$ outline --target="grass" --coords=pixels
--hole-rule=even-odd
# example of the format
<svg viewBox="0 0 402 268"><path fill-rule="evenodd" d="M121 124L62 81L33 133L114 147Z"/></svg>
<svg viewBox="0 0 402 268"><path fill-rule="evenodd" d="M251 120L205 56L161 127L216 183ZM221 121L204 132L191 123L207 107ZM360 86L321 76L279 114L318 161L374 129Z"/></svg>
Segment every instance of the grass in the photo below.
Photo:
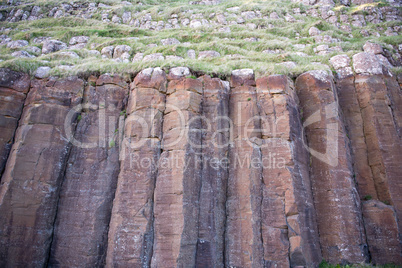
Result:
<svg viewBox="0 0 402 268"><path fill-rule="evenodd" d="M154 0L140 0L142 5L123 6L119 0L99 0L95 1L80 1L81 4L92 2L108 4L110 8L99 8L90 20L76 17L51 18L13 23L3 23L8 29L6 34L14 40L22 39L30 42L30 46L42 47L32 42L36 37L50 37L68 43L72 36L85 35L91 37L85 49L75 51L81 59L66 59L56 53L42 56L32 59L16 59L10 56L13 51L3 46L0 47L0 67L7 67L32 74L40 66L52 66L52 74L61 76L85 73L125 73L137 72L144 68L158 66L166 68L184 65L199 73L228 75L235 68L253 68L258 75L277 73L293 76L312 69L325 69L325 66L314 65L312 61L328 65L329 58L337 53L320 56L314 53L314 47L318 46L308 32L311 26L319 28L323 35L329 35L341 41L330 46L340 45L349 56L362 51L362 46L368 40L384 45L396 45L402 43L402 36L387 36L365 38L360 33L361 29L353 28L353 37L321 19L308 16L293 15L300 22L294 23L285 23L283 16L292 12L293 8L299 8L303 14L308 7L290 1L260 0L254 1L244 0L224 1L216 6L189 5L187 0L158 1ZM226 25L232 32L224 33L219 31L220 26L194 29L187 27L157 31L135 28L129 25L109 23L100 21L102 11L109 10L109 19L114 15L121 15L125 12L139 12L139 17L150 13L153 19L167 21L173 14L191 19L191 15L202 14L207 19L211 13L224 14L229 7L239 6L238 13L252 10L261 12L261 17L248 21L257 25L259 29L250 29L246 24ZM182 56L184 60L176 61L120 63L95 57L88 52L90 48L100 51L103 47L123 44L131 47L131 56L139 52L146 54L161 53L165 56L170 55ZM197 60L188 59L187 53L191 48L197 53L204 50L214 50L222 54L220 58ZM336 7L332 9L339 14L356 14L370 6L385 6L385 1L358 7ZM34 4L40 6L45 13L64 2L60 0L35 0ZM368 31L376 31L379 26L385 28L401 25L401 22L385 22L378 25L367 24ZM182 43L178 45L161 46L160 39L175 38ZM29 10L33 3L29 0L21 0L20 9ZM298 66L290 70L278 63L292 61ZM274 10L282 19L276 20L267 18ZM70 70L59 69L58 65L69 65L74 67ZM309 57L302 57L292 54L297 51L304 52ZM297 43L307 45L301 51L294 48ZM280 50L279 54L261 53L266 50ZM230 13L225 13L228 22L235 19ZM246 42L245 38L257 38L258 42ZM149 47L150 44L157 44L157 47ZM216 21L216 17L211 19Z"/></svg>

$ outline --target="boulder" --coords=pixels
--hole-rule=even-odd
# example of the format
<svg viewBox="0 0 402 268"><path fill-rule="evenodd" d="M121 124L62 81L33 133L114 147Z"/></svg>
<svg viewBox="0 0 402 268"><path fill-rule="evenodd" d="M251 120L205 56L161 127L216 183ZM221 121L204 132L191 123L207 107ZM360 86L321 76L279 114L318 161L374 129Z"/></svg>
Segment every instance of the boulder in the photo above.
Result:
<svg viewBox="0 0 402 268"><path fill-rule="evenodd" d="M47 40L43 42L42 52L43 54L47 54L61 50L68 48L66 47L68 46L64 43L60 41L56 40Z"/></svg>

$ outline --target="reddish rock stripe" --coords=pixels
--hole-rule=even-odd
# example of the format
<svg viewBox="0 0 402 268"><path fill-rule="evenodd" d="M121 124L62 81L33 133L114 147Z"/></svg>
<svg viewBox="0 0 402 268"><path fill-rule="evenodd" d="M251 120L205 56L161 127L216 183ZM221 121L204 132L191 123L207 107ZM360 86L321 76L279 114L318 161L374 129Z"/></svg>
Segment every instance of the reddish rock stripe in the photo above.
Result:
<svg viewBox="0 0 402 268"><path fill-rule="evenodd" d="M228 119L229 111L228 103L229 99L229 85L217 78L212 78L208 76L204 76L201 78L204 84L203 99L203 111L202 115L206 118L201 127L204 129L202 147L203 166L202 173L202 183L200 195L200 199L199 232L198 237L196 267L224 267L224 238L226 215L226 194L228 175L228 161L227 157L229 146L229 131L230 123Z"/></svg>
<svg viewBox="0 0 402 268"><path fill-rule="evenodd" d="M314 266L322 261L315 216L308 171L308 154L303 145L302 128L297 104L298 100L293 88L293 84L286 76L274 75L257 79L257 92L263 131L263 144L262 148L263 168L263 201L261 206L262 214L262 235L264 250L265 265L294 266Z"/></svg>
<svg viewBox="0 0 402 268"><path fill-rule="evenodd" d="M14 141L14 137L23 108L25 99L30 86L30 80L29 75L12 71L8 69L1 68L0 71L0 181L12 145Z"/></svg>
<svg viewBox="0 0 402 268"><path fill-rule="evenodd" d="M64 123L71 108L81 103L83 88L83 81L75 77L65 79L44 81L33 80L31 89L27 97L24 110L17 130L14 143L3 176L0 188L0 267L41 267L46 265L48 256L56 211L58 196L66 162L70 149L69 142L64 131Z"/></svg>
<svg viewBox="0 0 402 268"><path fill-rule="evenodd" d="M400 139L402 138L402 100L401 87L396 78L394 77L384 76L383 78L386 84L388 91L388 95L390 102L391 103L387 103L391 108L394 121L395 121L396 129Z"/></svg>
<svg viewBox="0 0 402 268"><path fill-rule="evenodd" d="M323 258L332 263L357 263L365 261L367 257L365 246L365 236L362 224L359 200L353 178L344 129L337 110L338 105L334 95L334 88L332 80L324 71L313 71L300 75L296 81L296 88L303 112L306 134L309 147L321 153L329 153L319 159L312 154L311 159L310 175L320 237ZM318 118L314 120L315 112ZM336 155L335 147L338 151Z"/></svg>
<svg viewBox="0 0 402 268"><path fill-rule="evenodd" d="M160 154L160 142L162 135L163 112L165 108L166 77L165 72L158 68L150 68L139 73L131 85L131 92L128 104L123 143L120 149L120 170L115 198L113 204L113 210L110 222L106 267L149 267L152 255L153 237L153 204L155 181L157 173L157 164Z"/></svg>
<svg viewBox="0 0 402 268"><path fill-rule="evenodd" d="M151 267L195 267L195 262L198 233L199 196L201 181L201 170L202 166L201 159L201 121L199 117L201 113L202 83L199 79L182 78L175 80L171 80L168 85L167 105L164 116L163 127L162 154L159 162L154 199L154 229L155 235Z"/></svg>
<svg viewBox="0 0 402 268"><path fill-rule="evenodd" d="M123 81L112 81L108 75L103 75L98 79L92 76L89 80L90 84L96 82L97 86L88 85L85 91L86 99L84 103L84 111L77 127L75 138L78 142L83 142L82 146L74 143L69 159L61 190L49 263L50 266L75 267L81 266L90 267L99 267L105 262L107 234L119 168L119 130L120 113L124 109L129 86Z"/></svg>
<svg viewBox="0 0 402 268"><path fill-rule="evenodd" d="M260 123L258 116L256 89L250 85L255 85L254 76L236 75L232 74L231 81L232 86L229 107L230 118L233 123L233 143L229 153L230 162L226 209L227 209L226 240L225 258L227 267L263 267L264 263L264 259L261 235L261 199L262 195L261 180L261 166L257 164L261 157L261 152L258 143L258 139L261 138Z"/></svg>
<svg viewBox="0 0 402 268"><path fill-rule="evenodd" d="M362 207L366 232L371 258L371 262L376 265L395 264L401 264L402 262L400 234L398 229L395 210L391 207L377 200L371 200L369 201L364 201Z"/></svg>
<svg viewBox="0 0 402 268"><path fill-rule="evenodd" d="M386 78L382 76L371 76L357 75L355 81L356 90L364 124L364 129L370 165L376 186L377 195L380 201L390 204L394 207L399 231L402 227L402 221L401 217L402 213L402 184L401 180L402 168L400 164L400 159L402 159L401 143L397 128L400 121L398 107L394 111L391 107L395 103L395 82L391 82L390 78ZM392 255L391 253L386 256L395 263L401 262L401 256ZM390 247L392 248L393 243L390 239ZM401 243L398 248L400 252ZM393 248L391 251L398 250ZM370 218L370 221L376 221Z"/></svg>
<svg viewBox="0 0 402 268"><path fill-rule="evenodd" d="M349 77L337 81L337 91L339 98L339 102L343 112L346 127L348 131L351 144L353 163L360 196L363 201L362 208L364 222L369 250L372 262L377 264L396 263L400 262L402 249L398 237L398 227L396 221L396 216L393 209L378 201L379 196L389 195L387 186L379 184L378 176L374 177L369 163L373 163L379 154L379 150L374 150L373 129L373 118L367 114L375 112L368 107L360 108L355 86L355 77ZM367 97L366 92L360 92L361 96ZM376 171L378 166L377 164L372 171ZM362 114L366 114L364 117L367 120L363 120ZM381 191L377 195L377 189ZM375 103L372 100L368 103ZM377 184L374 183L376 178ZM370 201L364 200L375 199Z"/></svg>
<svg viewBox="0 0 402 268"><path fill-rule="evenodd" d="M364 124L359 104L357 99L357 95L354 84L355 77L351 76L344 79L339 79L336 83L337 91L339 99L339 104L343 114L343 118L351 145L351 152L353 160L353 165L359 193L361 200L370 195L373 199L378 199L374 180L368 160L368 154L364 132Z"/></svg>

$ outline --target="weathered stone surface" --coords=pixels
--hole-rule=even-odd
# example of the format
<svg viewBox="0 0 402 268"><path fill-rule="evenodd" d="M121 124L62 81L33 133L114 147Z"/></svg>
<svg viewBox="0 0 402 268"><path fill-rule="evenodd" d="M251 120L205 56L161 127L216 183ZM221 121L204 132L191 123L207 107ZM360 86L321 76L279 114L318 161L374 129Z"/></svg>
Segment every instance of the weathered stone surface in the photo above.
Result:
<svg viewBox="0 0 402 268"><path fill-rule="evenodd" d="M401 254L402 250L401 246L400 235L395 217L395 212L393 208L377 200L372 200L363 202L362 208L365 222L365 227L371 256L373 264L377 265L392 264L402 264L402 258Z"/></svg>
<svg viewBox="0 0 402 268"><path fill-rule="evenodd" d="M18 122L22 113L25 99L30 86L30 79L28 75L2 68L0 71L0 179L3 172L11 147L14 141L14 135L18 125Z"/></svg>
<svg viewBox="0 0 402 268"><path fill-rule="evenodd" d="M262 237L264 249L264 266L276 266L280 267L291 266L304 266L311 267L316 265L322 260L308 169L308 152L303 148L304 138L301 131L302 127L298 110L298 100L291 81L286 76L278 75L273 75L257 79L257 93L263 140L261 148L262 164L262 198L260 206L261 211Z"/></svg>
<svg viewBox="0 0 402 268"><path fill-rule="evenodd" d="M311 154L310 165L310 175L320 237L323 258L332 263L358 263L367 260L364 230L362 224L360 207L352 171L350 165L350 159L343 125L338 114L338 105L334 94L335 89L331 78L325 71L312 71L303 74L296 79L296 87L303 111L303 124L305 128L309 150Z"/></svg>
<svg viewBox="0 0 402 268"><path fill-rule="evenodd" d="M67 116L71 108L81 103L83 88L83 81L75 76L61 80L39 81L33 80L17 130L14 143L2 178L0 189L0 266L7 267L25 267L29 266L40 267L45 265L48 257L57 206L58 195L66 161L70 150L69 139L73 133L65 133L64 123L72 125ZM76 118L73 111L70 120Z"/></svg>
<svg viewBox="0 0 402 268"><path fill-rule="evenodd" d="M203 134L202 147L203 161L202 180L199 203L200 207L198 239L197 246L196 267L224 267L225 222L226 216L226 194L228 175L228 161L227 156L229 148L230 136L230 123L228 119L229 111L228 103L229 101L229 83L216 78L212 78L208 76L203 76L204 90L202 115L206 117L202 128L206 130Z"/></svg>
<svg viewBox="0 0 402 268"><path fill-rule="evenodd" d="M370 196L371 198L378 199L377 195L376 188L372 172L369 163L365 133L365 124L363 120L354 83L355 78L353 76L346 78L337 80L336 84L340 107L343 113L345 125L351 145L351 152L353 160L353 164L355 177L358 187L358 191L361 199L363 200L366 196Z"/></svg>
<svg viewBox="0 0 402 268"><path fill-rule="evenodd" d="M202 87L202 82L196 79L188 78L183 78L179 80L170 80L167 92L171 92L166 99L166 108L164 115L162 149L161 158L159 162L154 198L154 240L151 267L158 267L162 266L171 267L195 267L198 232L199 197L201 182L201 128L201 119L196 117L201 114L201 94L190 90Z"/></svg>
<svg viewBox="0 0 402 268"><path fill-rule="evenodd" d="M42 52L43 54L47 54L61 50L68 48L66 47L68 46L64 43L60 41L56 40L47 40L43 43Z"/></svg>
<svg viewBox="0 0 402 268"><path fill-rule="evenodd" d="M149 267L151 259L154 239L153 213L155 180L158 172L157 168L160 155L160 142L162 135L163 112L165 108L166 76L165 72L159 68L150 68L144 70L137 75L131 86L131 92L128 107L123 141L120 148L120 170L115 198L113 204L113 210L110 222L106 263L107 267L119 266L126 267Z"/></svg>
<svg viewBox="0 0 402 268"><path fill-rule="evenodd" d="M129 86L123 80L113 83L118 77L111 78L104 75L99 78L99 82L95 82L97 77L89 77L90 84L85 88L84 111L78 124L75 136L75 141L68 161L63 183L60 194L49 263L50 266L74 267L80 266L95 267L99 266L105 261L106 255L108 229L119 169L119 136L122 132L124 117L120 117L121 111L125 109L125 104Z"/></svg>
<svg viewBox="0 0 402 268"><path fill-rule="evenodd" d="M366 42L364 46L363 47L364 52L374 54L382 54L383 52L382 46L381 45L369 42Z"/></svg>
<svg viewBox="0 0 402 268"><path fill-rule="evenodd" d="M227 199L226 248L226 267L263 267L264 263L264 251L261 230L261 213L262 179L261 175L262 167L257 163L261 158L261 151L256 140L261 137L260 122L256 117L259 113L257 103L256 88L248 85L255 85L254 74L248 70L232 71L231 84L231 95L229 105L229 114L233 124L233 140L229 155L230 160Z"/></svg>
<svg viewBox="0 0 402 268"><path fill-rule="evenodd" d="M356 73L361 74L371 74L375 75L382 74L383 72L382 65L374 54L371 54L363 52L364 53L359 53L353 56L353 66Z"/></svg>
<svg viewBox="0 0 402 268"><path fill-rule="evenodd" d="M221 56L219 52L213 51L201 51L198 56L198 59L211 58L219 57Z"/></svg>
<svg viewBox="0 0 402 268"><path fill-rule="evenodd" d="M111 58L113 57L114 47L115 46L106 46L108 47L104 47L101 51L102 57L105 58Z"/></svg>
<svg viewBox="0 0 402 268"><path fill-rule="evenodd" d="M402 153L399 132L397 129L400 125L401 108L397 105L401 103L400 93L396 93L399 88L399 86L394 78L386 78L382 76L372 76L358 75L355 79L355 85L364 125L364 131L368 153L368 159L376 187L377 196L379 200L391 204L395 209L398 221L398 228L401 230L402 223L400 215L402 215L402 185L400 179L402 172L398 159L402 159ZM394 108L395 112L390 107Z"/></svg>

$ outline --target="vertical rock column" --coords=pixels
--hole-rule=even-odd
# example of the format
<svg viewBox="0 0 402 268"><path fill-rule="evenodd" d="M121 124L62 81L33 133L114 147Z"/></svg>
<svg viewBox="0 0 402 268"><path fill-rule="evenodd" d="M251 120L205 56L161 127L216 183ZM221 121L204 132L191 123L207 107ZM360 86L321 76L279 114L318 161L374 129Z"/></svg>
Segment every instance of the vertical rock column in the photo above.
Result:
<svg viewBox="0 0 402 268"><path fill-rule="evenodd" d="M202 146L201 125L201 120L202 80L186 78L190 74L188 69L178 67L170 71L163 125L162 155L159 164L154 199L154 227L155 237L151 267L195 267L197 239L198 235L199 195L200 190L202 165L200 156Z"/></svg>
<svg viewBox="0 0 402 268"><path fill-rule="evenodd" d="M372 85L368 85L364 91L357 92L355 86L355 78L349 66L350 60L345 54L331 59L335 66L342 66L337 71L337 78L336 83L340 106L343 112L345 125L350 141L353 163L359 194L362 201L362 210L368 246L372 263L376 264L397 263L402 262L401 257L401 246L395 212L392 206L389 206L379 201L388 196L389 187L384 181L377 170L381 165L380 151L374 146L375 142L373 124L373 115L376 111L370 110L370 106L374 104L383 102L384 108L392 102L386 103L386 96L380 97L380 94L374 94L376 99L368 101L362 108L360 106L358 94L367 94L366 90ZM387 81L387 87L392 86L390 96L397 99L391 103L398 103L401 101L399 92L399 86L395 79L384 77ZM361 72L369 73L376 69L382 70L382 68L374 68L367 63L374 65L379 63L375 61L361 61L366 63L364 70L359 65L356 71ZM375 59L375 56L365 53L359 53L356 57L371 57ZM399 106L394 104L396 111ZM362 80L357 81L362 86ZM387 91L383 89L383 94ZM345 72L348 68L350 71Z"/></svg>
<svg viewBox="0 0 402 268"><path fill-rule="evenodd" d="M261 163L260 139L261 135L260 126L260 121L258 115L257 98L253 71L249 69L233 70L231 78L231 93L229 105L229 109L230 117L233 123L233 138L231 147L229 153L230 162L227 197L227 204L226 247L225 258L227 267L263 267L264 263L264 256L261 233L262 172Z"/></svg>
<svg viewBox="0 0 402 268"><path fill-rule="evenodd" d="M229 99L229 83L216 78L212 78L208 76L203 76L202 80L204 84L203 99L203 111L202 115L204 116L203 127L205 131L203 135L202 150L203 158L202 183L200 197L199 234L197 248L197 256L196 267L224 267L224 239L226 216L226 194L228 175L228 154L230 134L230 128L229 109L228 105Z"/></svg>
<svg viewBox="0 0 402 268"><path fill-rule="evenodd" d="M123 131L119 127L119 120L120 114L124 108L128 91L127 83L118 76L103 75L98 79L90 77L84 93L84 111L77 126L74 145L71 152L61 190L49 263L52 266L75 267L79 266L92 267L98 267L105 261L107 234L119 168L119 144L118 139L119 131Z"/></svg>
<svg viewBox="0 0 402 268"><path fill-rule="evenodd" d="M30 77L26 74L12 71L8 69L1 68L0 71L0 182L1 180L1 176L4 170L9 153L14 140L15 131L16 131L20 117L22 113L25 99L30 86Z"/></svg>
<svg viewBox="0 0 402 268"><path fill-rule="evenodd" d="M402 184L401 179L402 169L399 162L402 157L400 131L402 119L401 115L402 109L400 105L402 101L400 91L400 87L396 79L388 74L375 55L367 53L360 53L353 56L353 66L356 73L354 84L363 124L363 131L366 143L368 163L373 177L375 188L375 194L369 194L363 197L367 201L363 201L363 211L369 248L373 263L378 264L394 263L399 265L402 261L402 242L400 232L402 226L401 222L402 208Z"/></svg>
<svg viewBox="0 0 402 268"><path fill-rule="evenodd" d="M106 267L149 267L152 254L153 238L153 203L155 182L157 173L157 165L160 154L160 145L162 133L163 112L165 108L166 78L165 72L159 68L148 68L139 73L131 85L131 92L128 104L123 143L120 149L120 170L110 223L108 239L108 245Z"/></svg>
<svg viewBox="0 0 402 268"><path fill-rule="evenodd" d="M317 222L320 236L323 258L332 263L360 263L367 259L365 236L362 223L359 199L355 186L344 129L337 110L338 105L336 100L332 78L325 71L312 71L300 75L296 81L296 87L303 111L303 120L311 155L310 164L310 175L315 206L317 214Z"/></svg>
<svg viewBox="0 0 402 268"><path fill-rule="evenodd" d="M315 266L322 260L311 188L308 167L308 152L303 146L302 128L298 108L298 100L291 81L284 75L273 75L257 79L257 92L261 123L263 140L261 148L262 156L263 200L261 205L262 217L262 236L264 251L265 266L276 266L280 267L291 266Z"/></svg>
<svg viewBox="0 0 402 268"><path fill-rule="evenodd" d="M15 142L12 148L3 176L0 188L0 267L40 267L45 266L48 258L60 187L70 149L69 139L73 133L65 134L65 125L71 125L71 121L76 117L72 108L81 104L84 82L76 77L71 77L61 80L33 80L31 89L27 97L24 110L15 137ZM68 117L69 112L72 117Z"/></svg>

